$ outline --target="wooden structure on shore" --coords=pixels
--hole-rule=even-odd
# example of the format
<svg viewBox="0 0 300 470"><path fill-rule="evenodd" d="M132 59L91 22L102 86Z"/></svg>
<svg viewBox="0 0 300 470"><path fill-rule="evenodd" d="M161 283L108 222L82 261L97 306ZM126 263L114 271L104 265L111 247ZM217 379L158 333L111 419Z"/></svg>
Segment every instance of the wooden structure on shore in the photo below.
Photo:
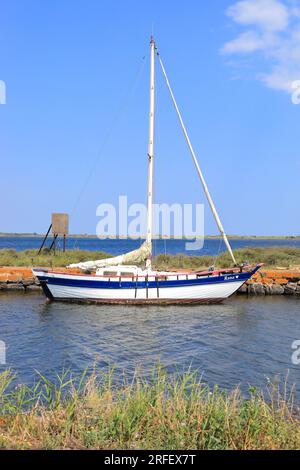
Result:
<svg viewBox="0 0 300 470"><path fill-rule="evenodd" d="M53 248L54 255L56 252L56 242L58 237L61 236L63 237L63 253L66 249L66 237L69 232L69 215L66 213L52 213L51 223L45 236L39 249L38 254L40 254L51 232L53 236L53 240L50 246L50 252Z"/></svg>

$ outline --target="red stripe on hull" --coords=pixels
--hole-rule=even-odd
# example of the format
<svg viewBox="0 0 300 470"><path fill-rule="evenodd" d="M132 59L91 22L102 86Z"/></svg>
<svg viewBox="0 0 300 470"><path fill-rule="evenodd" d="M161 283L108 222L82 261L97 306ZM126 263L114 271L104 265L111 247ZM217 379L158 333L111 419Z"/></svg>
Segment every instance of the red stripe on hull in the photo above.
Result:
<svg viewBox="0 0 300 470"><path fill-rule="evenodd" d="M94 304L105 305L178 305L213 304L217 304L226 299L224 298L217 298L195 299L91 299L85 298L81 299L73 298L54 298L50 300L56 301L76 303Z"/></svg>

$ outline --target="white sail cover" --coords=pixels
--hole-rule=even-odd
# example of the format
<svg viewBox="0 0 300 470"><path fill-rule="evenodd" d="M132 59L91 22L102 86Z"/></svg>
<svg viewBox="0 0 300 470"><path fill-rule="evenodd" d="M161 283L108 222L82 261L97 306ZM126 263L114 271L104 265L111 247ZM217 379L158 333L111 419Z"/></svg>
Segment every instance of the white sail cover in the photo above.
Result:
<svg viewBox="0 0 300 470"><path fill-rule="evenodd" d="M120 255L116 257L109 258L93 261L83 262L75 264L71 264L66 267L70 268L78 268L82 270L93 270L109 266L114 266L122 264L142 263L151 257L151 243L145 241L140 248L125 254Z"/></svg>

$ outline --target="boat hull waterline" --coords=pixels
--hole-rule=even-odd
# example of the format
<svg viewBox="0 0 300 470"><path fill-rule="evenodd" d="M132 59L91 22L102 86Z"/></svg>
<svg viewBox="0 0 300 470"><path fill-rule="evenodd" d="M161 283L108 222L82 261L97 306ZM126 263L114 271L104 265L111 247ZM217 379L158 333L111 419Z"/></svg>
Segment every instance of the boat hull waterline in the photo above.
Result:
<svg viewBox="0 0 300 470"><path fill-rule="evenodd" d="M171 304L204 303L218 303L232 295L259 269L259 265L249 271L226 273L221 275L201 276L194 274L181 274L177 276L171 276L166 279L160 279L156 276L140 279L128 279L124 278L114 279L97 278L97 276L89 275L64 274L35 269L33 271L34 275L38 278L45 294L50 301L68 301L89 302L107 304Z"/></svg>

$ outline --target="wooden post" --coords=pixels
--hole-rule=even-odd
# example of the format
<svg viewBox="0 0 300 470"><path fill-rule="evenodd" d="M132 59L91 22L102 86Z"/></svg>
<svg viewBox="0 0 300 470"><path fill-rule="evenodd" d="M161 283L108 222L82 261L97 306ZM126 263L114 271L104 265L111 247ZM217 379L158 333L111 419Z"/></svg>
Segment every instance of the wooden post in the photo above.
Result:
<svg viewBox="0 0 300 470"><path fill-rule="evenodd" d="M41 245L39 249L38 254L39 255L48 237L50 231L52 227L52 224L51 224L45 236Z"/></svg>
<svg viewBox="0 0 300 470"><path fill-rule="evenodd" d="M56 252L56 240L58 236L58 234L54 234L54 238L50 247L50 251L51 251L53 247L54 250L54 256Z"/></svg>

